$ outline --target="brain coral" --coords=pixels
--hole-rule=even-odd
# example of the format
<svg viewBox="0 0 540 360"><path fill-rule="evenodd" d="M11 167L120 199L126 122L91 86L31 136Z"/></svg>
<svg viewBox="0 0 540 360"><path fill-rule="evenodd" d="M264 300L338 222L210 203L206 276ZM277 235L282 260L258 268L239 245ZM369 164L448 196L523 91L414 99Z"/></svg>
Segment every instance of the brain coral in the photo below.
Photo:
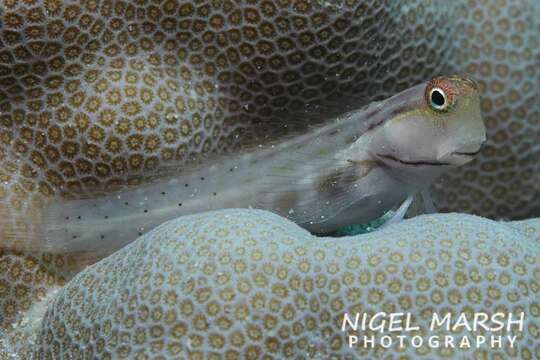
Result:
<svg viewBox="0 0 540 360"><path fill-rule="evenodd" d="M488 141L481 155L475 162L452 173L435 187L439 207L444 210L472 212L493 218L520 218L540 215L540 103L537 90L540 86L540 41L536 34L540 33L540 1L470 1L459 7L456 17L456 26L452 43L453 49L449 63L454 72L465 72L479 81L483 92L482 110L488 133Z"/></svg>
<svg viewBox="0 0 540 360"><path fill-rule="evenodd" d="M252 210L225 210L180 218L166 223L114 254L81 272L59 292L47 310L37 338L35 354L44 359L75 358L180 358L203 359L278 358L308 358L431 359L441 356L482 359L531 359L540 356L540 265L538 257L540 244L540 220L506 224L468 215L453 214L421 216L374 233L344 238L316 238L289 221L267 212ZM372 314L379 311L392 312L410 312L420 328L416 334L426 337L427 322L433 313L513 312L526 312L524 332L513 331L517 338L514 349L505 344L502 349L431 349L426 346L399 350L379 346L374 349L348 348L346 336L340 330L343 313L366 312Z"/></svg>

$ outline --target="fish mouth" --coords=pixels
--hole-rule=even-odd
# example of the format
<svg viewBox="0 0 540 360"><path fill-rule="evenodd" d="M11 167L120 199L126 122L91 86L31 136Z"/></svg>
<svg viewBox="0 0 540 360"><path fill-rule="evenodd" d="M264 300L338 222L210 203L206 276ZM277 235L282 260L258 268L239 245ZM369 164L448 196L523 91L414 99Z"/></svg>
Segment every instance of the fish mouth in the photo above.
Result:
<svg viewBox="0 0 540 360"><path fill-rule="evenodd" d="M482 143L477 150L473 151L465 152L467 151L455 151L449 154L445 159L451 159L454 163L456 165L462 165L467 163L471 161L483 150L484 144L485 143Z"/></svg>
<svg viewBox="0 0 540 360"><path fill-rule="evenodd" d="M404 165L417 166L460 166L465 164L473 160L483 149L483 142L478 149L479 150L469 152L457 151L452 152L440 158L440 161L417 159L419 160L405 160L397 157L393 155L380 153L374 153L379 158L384 159L399 163Z"/></svg>
<svg viewBox="0 0 540 360"><path fill-rule="evenodd" d="M477 151L471 152L460 152L456 151L451 154L460 155L469 156L473 157L477 155L481 152L483 147L480 147Z"/></svg>
<svg viewBox="0 0 540 360"><path fill-rule="evenodd" d="M404 160L394 156L393 155L376 153L377 157L395 162L406 165L417 166L450 166L454 165L453 163L436 161L424 160Z"/></svg>

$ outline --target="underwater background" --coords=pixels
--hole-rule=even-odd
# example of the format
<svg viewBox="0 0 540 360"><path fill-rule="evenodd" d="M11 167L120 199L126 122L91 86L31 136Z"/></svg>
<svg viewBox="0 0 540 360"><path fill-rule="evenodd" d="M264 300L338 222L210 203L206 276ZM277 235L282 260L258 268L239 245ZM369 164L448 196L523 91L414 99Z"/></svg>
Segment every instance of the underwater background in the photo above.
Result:
<svg viewBox="0 0 540 360"><path fill-rule="evenodd" d="M223 1L4 0L0 1L0 295L0 356L7 358L191 358L334 357L367 358L430 358L458 356L486 358L540 358L538 341L540 276L539 257L540 215L540 3L534 0L436 1L303 0ZM215 156L232 156L248 148L304 132L346 111L380 100L441 74L465 74L480 86L487 143L473 162L450 172L433 184L431 191L437 210L461 214L421 216L361 237L317 238L280 217L254 210L234 210L189 216L167 223L90 268L82 269L109 254L70 251L50 253L39 250L43 243L25 241L38 232L35 219L54 199L94 197L153 181L165 169L179 169ZM412 310L420 320L424 311L526 310L528 323L516 348L445 351L376 349L365 352L347 347L339 327L339 314L356 309L360 311Z"/></svg>

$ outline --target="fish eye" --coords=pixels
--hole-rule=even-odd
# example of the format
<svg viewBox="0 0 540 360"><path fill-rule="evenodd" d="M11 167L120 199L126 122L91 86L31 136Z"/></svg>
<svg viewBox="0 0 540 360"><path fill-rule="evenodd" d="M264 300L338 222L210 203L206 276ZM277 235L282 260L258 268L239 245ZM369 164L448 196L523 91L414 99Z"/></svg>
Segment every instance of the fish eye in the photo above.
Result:
<svg viewBox="0 0 540 360"><path fill-rule="evenodd" d="M429 97L430 101L430 105L436 110L444 110L448 107L448 103L447 98L443 90L439 88L433 88L430 92Z"/></svg>

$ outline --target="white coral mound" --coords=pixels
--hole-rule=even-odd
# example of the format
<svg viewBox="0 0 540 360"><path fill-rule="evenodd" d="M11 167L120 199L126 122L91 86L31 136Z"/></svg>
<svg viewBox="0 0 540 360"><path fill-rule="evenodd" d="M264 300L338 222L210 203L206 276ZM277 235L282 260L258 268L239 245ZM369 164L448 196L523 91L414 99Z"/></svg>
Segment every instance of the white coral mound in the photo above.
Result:
<svg viewBox="0 0 540 360"><path fill-rule="evenodd" d="M38 336L36 355L44 359L99 358L191 358L195 359L288 358L430 359L443 357L458 358L532 358L539 356L540 296L539 234L540 221L503 224L472 216L455 214L421 216L374 233L344 238L317 238L287 220L266 212L251 210L226 210L180 218L166 223L109 257L85 270L69 282L50 305ZM357 335L376 335L375 347L362 341L349 348L349 334L341 330L344 313L408 313L419 330ZM511 332L468 331L461 328L452 333L439 328L432 332L428 329L433 313L471 316L476 312L525 314L523 329L512 328ZM427 339L433 335L471 338L471 348L431 347ZM475 346L476 336L503 335L502 346ZM394 344L387 349L377 341L384 335L389 335ZM415 336L423 340L422 346L416 347L409 340ZM399 349L399 335L405 335L404 347ZM514 347L506 340L506 336L516 336Z"/></svg>

